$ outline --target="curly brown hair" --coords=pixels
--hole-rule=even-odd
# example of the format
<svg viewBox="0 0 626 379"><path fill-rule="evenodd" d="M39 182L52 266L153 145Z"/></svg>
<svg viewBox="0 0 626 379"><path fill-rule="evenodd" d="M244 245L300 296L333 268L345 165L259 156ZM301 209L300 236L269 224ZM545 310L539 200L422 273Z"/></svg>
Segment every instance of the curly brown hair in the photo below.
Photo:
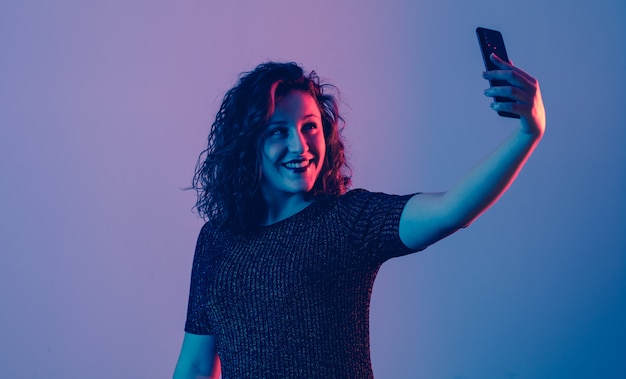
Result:
<svg viewBox="0 0 626 379"><path fill-rule="evenodd" d="M343 139L340 132L345 123L339 113L336 96L325 92L337 89L329 84L322 84L314 70L307 74L297 63L266 62L259 65L252 71L242 73L237 84L225 94L208 137L208 146L199 156L191 186L197 193L196 209L202 218L211 222L215 227L241 232L252 230L258 226L265 211L265 203L259 191L262 177L260 150L262 135L274 110L276 98L286 95L290 90L301 90L311 95L320 109L327 153L320 173L310 193L311 197L328 196L338 196L346 192L351 183L351 173L346 161Z"/></svg>

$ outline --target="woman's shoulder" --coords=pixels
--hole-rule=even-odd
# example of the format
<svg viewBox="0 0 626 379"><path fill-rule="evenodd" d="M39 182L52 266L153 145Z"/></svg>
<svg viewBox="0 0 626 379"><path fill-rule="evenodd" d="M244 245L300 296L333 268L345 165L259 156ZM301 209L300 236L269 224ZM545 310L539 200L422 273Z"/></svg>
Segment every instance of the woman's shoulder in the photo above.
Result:
<svg viewBox="0 0 626 379"><path fill-rule="evenodd" d="M200 230L200 237L204 237L215 234L219 229L212 220L207 220L203 225Z"/></svg>
<svg viewBox="0 0 626 379"><path fill-rule="evenodd" d="M203 225L200 230L198 240L206 243L210 241L214 242L216 241L222 241L237 235L237 233L228 229L229 228L221 227L211 220L207 220Z"/></svg>

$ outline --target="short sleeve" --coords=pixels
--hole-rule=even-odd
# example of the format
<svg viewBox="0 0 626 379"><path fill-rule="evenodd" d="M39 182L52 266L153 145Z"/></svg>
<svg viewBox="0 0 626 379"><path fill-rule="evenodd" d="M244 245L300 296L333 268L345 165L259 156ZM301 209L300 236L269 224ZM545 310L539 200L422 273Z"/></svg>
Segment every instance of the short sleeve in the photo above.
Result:
<svg viewBox="0 0 626 379"><path fill-rule="evenodd" d="M401 214L407 202L414 195L395 195L368 191L359 189L351 191L345 195L345 205L349 222L355 236L360 242L362 248L378 262L381 263L391 258L406 255L415 251L406 246L400 239L399 228Z"/></svg>
<svg viewBox="0 0 626 379"><path fill-rule="evenodd" d="M207 296L208 290L207 285L208 257L210 249L211 239L210 232L211 228L206 223L201 230L197 241L191 274L191 279L188 304L187 316L185 326L185 332L193 334L204 335L214 334L212 329L209 324L207 317Z"/></svg>

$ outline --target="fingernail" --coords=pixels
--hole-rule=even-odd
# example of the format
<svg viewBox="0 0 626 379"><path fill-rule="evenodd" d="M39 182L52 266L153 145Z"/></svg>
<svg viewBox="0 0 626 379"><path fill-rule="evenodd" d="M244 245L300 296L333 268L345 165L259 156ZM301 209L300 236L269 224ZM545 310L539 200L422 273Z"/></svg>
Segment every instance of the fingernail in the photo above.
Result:
<svg viewBox="0 0 626 379"><path fill-rule="evenodd" d="M491 92L489 87L488 89L485 89L484 92L485 95L489 96Z"/></svg>
<svg viewBox="0 0 626 379"><path fill-rule="evenodd" d="M486 71L483 71L482 74L483 78L487 78L488 74Z"/></svg>

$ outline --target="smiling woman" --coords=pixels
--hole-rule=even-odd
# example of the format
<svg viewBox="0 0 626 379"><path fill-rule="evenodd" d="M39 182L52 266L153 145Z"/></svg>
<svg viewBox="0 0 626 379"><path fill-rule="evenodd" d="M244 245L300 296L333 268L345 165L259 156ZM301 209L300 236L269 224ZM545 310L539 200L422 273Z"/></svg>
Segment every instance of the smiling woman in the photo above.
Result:
<svg viewBox="0 0 626 379"><path fill-rule="evenodd" d="M537 81L521 70L493 56L493 61L500 70L483 74L486 79L504 79L516 88L492 88L489 97L511 92L514 103L495 103L494 110L505 110L520 115L520 128L451 190L444 193L424 193L402 196L347 189L350 183L339 126L341 120L335 98L324 91L330 86L320 84L315 73L307 74L294 63L266 63L243 75L237 85L226 94L210 133L208 146L199 159L193 184L198 193L197 209L209 219L200 232L194 258L184 340L174 378L217 377L220 370L223 378L373 378L369 345L369 303L376 274L384 261L420 250L471 223L505 191L543 135L546 121Z"/></svg>

